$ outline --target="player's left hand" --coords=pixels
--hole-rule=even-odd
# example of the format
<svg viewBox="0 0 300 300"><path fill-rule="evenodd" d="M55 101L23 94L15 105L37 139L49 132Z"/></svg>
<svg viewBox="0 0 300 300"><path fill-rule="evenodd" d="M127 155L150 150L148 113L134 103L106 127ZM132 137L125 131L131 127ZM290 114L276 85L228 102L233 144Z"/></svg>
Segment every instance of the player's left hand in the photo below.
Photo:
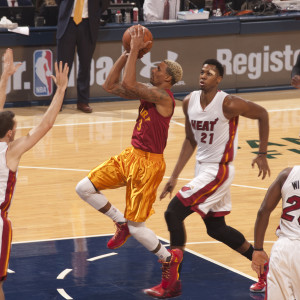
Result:
<svg viewBox="0 0 300 300"><path fill-rule="evenodd" d="M51 75L51 77L55 83L58 89L61 88L65 90L67 88L68 82L68 76L69 68L67 63L64 64L64 66L61 60L58 64L56 61L54 66L55 68L55 76L53 75Z"/></svg>
<svg viewBox="0 0 300 300"><path fill-rule="evenodd" d="M268 260L268 256L266 252L264 251L254 251L252 257L252 261L251 266L252 268L257 274L259 277L264 271L264 265Z"/></svg>
<svg viewBox="0 0 300 300"><path fill-rule="evenodd" d="M293 76L293 77L291 81L291 85L296 88L300 89L300 75L297 75Z"/></svg>
<svg viewBox="0 0 300 300"><path fill-rule="evenodd" d="M13 50L9 48L7 48L4 54L2 60L3 58L3 73L8 75L9 76L13 75L18 69L21 65L23 63L16 63L15 65L13 58Z"/></svg>
<svg viewBox="0 0 300 300"><path fill-rule="evenodd" d="M178 179L171 176L165 186L160 196L160 200L161 200L167 196L167 194L170 194L170 198L172 197L172 193L176 185Z"/></svg>
<svg viewBox="0 0 300 300"><path fill-rule="evenodd" d="M253 159L252 164L252 168L254 168L255 164L257 164L259 171L258 177L260 177L262 173L262 179L266 179L265 178L267 174L270 176L270 168L269 168L267 159L266 155L260 155L260 154L256 156L257 157Z"/></svg>

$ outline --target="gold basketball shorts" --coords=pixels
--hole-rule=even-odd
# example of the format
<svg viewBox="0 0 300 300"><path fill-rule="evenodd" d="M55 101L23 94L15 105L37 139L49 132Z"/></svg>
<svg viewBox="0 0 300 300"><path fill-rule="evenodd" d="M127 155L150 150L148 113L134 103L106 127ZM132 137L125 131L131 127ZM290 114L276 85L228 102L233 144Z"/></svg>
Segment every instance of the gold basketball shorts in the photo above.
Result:
<svg viewBox="0 0 300 300"><path fill-rule="evenodd" d="M98 166L89 173L88 177L91 181L97 190L114 189L121 187L126 186L126 204L124 216L127 220L138 222L143 222L154 213L152 206L156 199L157 189L163 178L166 168L163 154L157 154L143 151L133 147L129 147L116 156L112 157Z"/></svg>

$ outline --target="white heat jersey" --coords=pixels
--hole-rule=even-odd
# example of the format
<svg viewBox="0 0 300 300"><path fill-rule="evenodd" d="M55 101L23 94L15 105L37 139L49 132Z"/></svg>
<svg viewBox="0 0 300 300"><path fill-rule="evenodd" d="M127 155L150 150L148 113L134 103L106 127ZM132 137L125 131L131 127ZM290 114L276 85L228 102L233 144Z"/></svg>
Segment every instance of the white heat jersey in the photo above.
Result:
<svg viewBox="0 0 300 300"><path fill-rule="evenodd" d="M282 187L282 213L280 221L280 225L276 233L279 236L284 236L290 239L295 239L300 240L300 166L294 166Z"/></svg>
<svg viewBox="0 0 300 300"><path fill-rule="evenodd" d="M191 95L188 107L188 113L189 119L194 136L197 143L197 151L196 158L198 162L215 163L224 163L231 162L235 157L237 149L237 138L238 116L229 120L223 115L223 101L228 94L222 91L218 91L211 103L203 110L200 103L200 96L203 91L194 91Z"/></svg>
<svg viewBox="0 0 300 300"><path fill-rule="evenodd" d="M11 172L7 166L6 159L6 154L8 146L6 142L0 142L0 205L1 215L6 215L8 211L13 197L15 184L16 182L16 178L17 172Z"/></svg>

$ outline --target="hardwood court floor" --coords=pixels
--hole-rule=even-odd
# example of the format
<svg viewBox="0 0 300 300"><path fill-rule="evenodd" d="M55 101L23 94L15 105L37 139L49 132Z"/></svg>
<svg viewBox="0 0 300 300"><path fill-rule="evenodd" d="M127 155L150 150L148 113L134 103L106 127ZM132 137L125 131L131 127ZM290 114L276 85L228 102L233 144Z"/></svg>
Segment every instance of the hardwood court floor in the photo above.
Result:
<svg viewBox="0 0 300 300"><path fill-rule="evenodd" d="M55 126L34 148L24 155L20 163L17 186L10 213L14 231L13 242L52 239L114 233L114 227L112 222L79 199L75 191L76 183L87 175L90 170L109 157L118 153L130 144L130 140L139 105L138 101L91 103L94 110L93 114L85 114L76 110L74 105L66 105L58 117ZM266 190L282 168L299 163L300 151L299 144L300 92L296 90L240 94L243 98L258 102L269 111L271 131L270 129L269 162L272 177L262 180L258 176L257 168L252 169L251 164L255 152L258 148L258 130L256 121L240 117L239 134L239 150L235 161L236 173L232 188L233 211L227 218L227 223L242 232L252 242L255 218ZM188 248L192 250L246 274L250 277L256 277L250 266L250 262L224 245L216 242L207 235L200 216L195 213L185 221L188 238ZM168 143L165 152L167 167L164 179L159 189L160 193L177 160L184 136L184 119L181 107L181 101L177 101L175 113L170 127ZM17 137L25 134L38 122L46 107L12 108L17 115L18 127ZM156 213L146 223L159 236L165 239L169 237L163 214L170 199L156 202L154 206ZM266 249L268 254L276 238L275 231L279 223L281 210L279 206L272 214L266 237ZM125 188L110 190L104 192L110 201L122 211L124 207ZM193 178L193 174L195 158L193 157L180 175L176 191Z"/></svg>

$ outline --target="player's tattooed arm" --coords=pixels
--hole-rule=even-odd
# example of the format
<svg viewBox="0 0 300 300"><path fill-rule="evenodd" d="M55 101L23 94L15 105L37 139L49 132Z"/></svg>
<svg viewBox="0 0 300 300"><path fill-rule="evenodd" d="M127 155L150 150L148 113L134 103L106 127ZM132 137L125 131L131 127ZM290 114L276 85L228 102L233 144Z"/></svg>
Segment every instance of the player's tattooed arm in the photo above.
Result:
<svg viewBox="0 0 300 300"><path fill-rule="evenodd" d="M116 85L114 89L111 92L114 94L119 96L123 98L130 99L136 99L134 100L138 99L138 98L135 93L125 89L125 88L121 86L123 85L117 84L119 85Z"/></svg>

